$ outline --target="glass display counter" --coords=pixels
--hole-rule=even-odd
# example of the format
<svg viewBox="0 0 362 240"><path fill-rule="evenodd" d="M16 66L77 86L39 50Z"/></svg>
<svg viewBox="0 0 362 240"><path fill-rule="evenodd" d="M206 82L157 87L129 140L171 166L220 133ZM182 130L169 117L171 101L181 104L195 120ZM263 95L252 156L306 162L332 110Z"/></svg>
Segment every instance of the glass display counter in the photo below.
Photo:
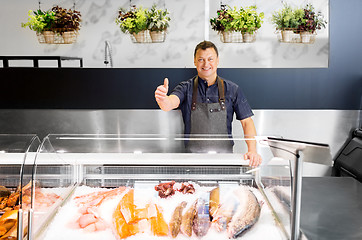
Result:
<svg viewBox="0 0 362 240"><path fill-rule="evenodd" d="M281 141L261 136L251 140L236 136L232 139L236 145L246 140L257 141L264 163L256 168L250 168L242 153L220 153L209 149L204 152L190 153L179 148L184 142L196 139L186 139L182 136L140 135L49 135L43 141L36 158L33 178L34 182L32 208L30 219L29 238L34 239L141 239L215 239L219 240L232 238L253 239L295 239L293 235L297 228L299 237L299 227L293 227L299 222L292 220L299 214L293 214L295 199L301 196L293 193L294 176L298 178L291 163L296 160L288 157L284 158L272 151L281 147L273 144ZM198 141L223 141L226 139L207 136L199 137Z"/></svg>
<svg viewBox="0 0 362 240"><path fill-rule="evenodd" d="M31 200L31 191L33 164L40 142L39 138L35 135L27 134L0 134L0 209L0 239L21 239L26 236L27 230L28 217L27 212L30 208Z"/></svg>

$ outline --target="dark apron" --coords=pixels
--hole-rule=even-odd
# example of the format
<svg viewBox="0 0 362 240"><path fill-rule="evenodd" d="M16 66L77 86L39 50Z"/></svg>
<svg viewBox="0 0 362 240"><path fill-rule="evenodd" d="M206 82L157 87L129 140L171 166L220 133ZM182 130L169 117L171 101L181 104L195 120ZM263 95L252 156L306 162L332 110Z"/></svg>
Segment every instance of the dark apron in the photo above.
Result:
<svg viewBox="0 0 362 240"><path fill-rule="evenodd" d="M188 142L186 146L188 152L207 152L211 151L222 152L232 152L233 144L228 135L227 126L227 112L225 103L224 82L221 78L217 77L218 90L219 94L219 103L196 103L198 91L198 77L196 77L194 81L193 90L191 110L191 131ZM213 138L218 138L218 140L209 140Z"/></svg>

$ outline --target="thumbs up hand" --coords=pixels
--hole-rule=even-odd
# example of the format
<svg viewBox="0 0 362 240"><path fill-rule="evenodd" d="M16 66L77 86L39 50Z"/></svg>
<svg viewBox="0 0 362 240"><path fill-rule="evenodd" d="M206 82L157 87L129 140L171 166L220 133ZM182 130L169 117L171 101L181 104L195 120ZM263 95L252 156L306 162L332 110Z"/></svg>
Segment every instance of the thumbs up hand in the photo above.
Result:
<svg viewBox="0 0 362 240"><path fill-rule="evenodd" d="M169 83L168 78L165 78L164 80L164 84L157 87L156 91L155 92L155 97L157 102L160 103L164 101L166 99L168 91L169 86L168 85Z"/></svg>

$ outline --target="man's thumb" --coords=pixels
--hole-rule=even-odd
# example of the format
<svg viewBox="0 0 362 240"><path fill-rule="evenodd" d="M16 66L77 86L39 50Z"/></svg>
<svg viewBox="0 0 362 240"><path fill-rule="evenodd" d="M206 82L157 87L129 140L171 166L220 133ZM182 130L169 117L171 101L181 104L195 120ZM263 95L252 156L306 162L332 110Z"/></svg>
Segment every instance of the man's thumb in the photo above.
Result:
<svg viewBox="0 0 362 240"><path fill-rule="evenodd" d="M165 78L164 81L164 87L167 88L168 88L169 83L168 78Z"/></svg>

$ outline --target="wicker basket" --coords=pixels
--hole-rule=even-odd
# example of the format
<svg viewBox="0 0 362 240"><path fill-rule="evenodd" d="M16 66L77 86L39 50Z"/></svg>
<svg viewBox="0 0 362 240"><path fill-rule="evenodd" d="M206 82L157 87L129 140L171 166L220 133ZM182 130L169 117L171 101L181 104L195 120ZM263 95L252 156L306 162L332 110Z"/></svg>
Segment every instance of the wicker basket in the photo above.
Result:
<svg viewBox="0 0 362 240"><path fill-rule="evenodd" d="M137 33L133 33L131 36L132 41L135 43L148 43L152 42L151 38L149 34L148 30L144 30L146 31L142 31L136 34Z"/></svg>
<svg viewBox="0 0 362 240"><path fill-rule="evenodd" d="M221 42L226 43L241 43L243 42L242 35L240 32L231 31L227 31L225 32L221 32L220 34L220 38Z"/></svg>
<svg viewBox="0 0 362 240"><path fill-rule="evenodd" d="M277 29L276 31L278 38L279 41L285 43L295 43L312 44L315 42L316 36L317 35L316 32L312 33L309 33L309 32L306 34L295 28L284 28L282 29Z"/></svg>
<svg viewBox="0 0 362 240"><path fill-rule="evenodd" d="M54 32L50 31L45 31L43 32L44 38L45 43L52 44L55 42L55 36L56 34Z"/></svg>
<svg viewBox="0 0 362 240"><path fill-rule="evenodd" d="M165 40L166 35L165 31L150 31L150 36L153 43L157 43L164 42Z"/></svg>
<svg viewBox="0 0 362 240"><path fill-rule="evenodd" d="M41 33L36 33L37 37L39 43L44 44L71 44L76 42L77 40L78 33L75 31L73 31L63 32L61 36L61 34L50 31L45 31Z"/></svg>
<svg viewBox="0 0 362 240"><path fill-rule="evenodd" d="M243 42L246 43L251 43L256 41L256 32L252 33L251 33L246 32L242 34L243 38Z"/></svg>
<svg viewBox="0 0 362 240"><path fill-rule="evenodd" d="M64 32L62 33L62 37L64 42L62 43L67 44L71 44L76 42L77 38L77 33L74 31L67 31L69 32Z"/></svg>

